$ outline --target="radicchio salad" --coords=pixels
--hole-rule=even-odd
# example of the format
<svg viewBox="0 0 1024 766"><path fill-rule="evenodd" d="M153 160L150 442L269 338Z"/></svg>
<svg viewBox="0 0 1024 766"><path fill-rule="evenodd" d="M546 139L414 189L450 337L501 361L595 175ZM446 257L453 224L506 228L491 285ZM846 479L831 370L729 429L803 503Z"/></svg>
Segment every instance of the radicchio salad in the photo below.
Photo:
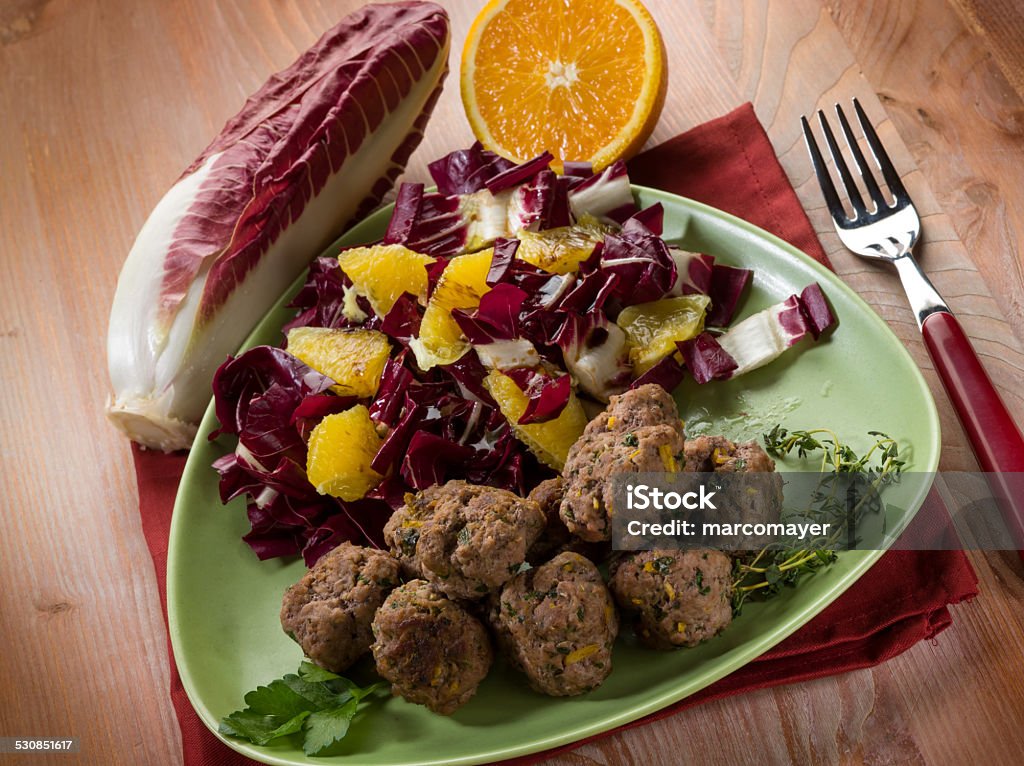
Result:
<svg viewBox="0 0 1024 766"><path fill-rule="evenodd" d="M260 559L302 554L308 566L343 541L380 546L383 526L409 493L455 479L512 490L521 495L558 472L594 410L602 408L610 396L653 381L671 392L688 374L700 385L731 378L767 364L805 337L816 339L836 322L820 287L814 282L785 300L733 324L753 272L716 262L711 255L688 252L662 239L662 206L637 209L624 162L617 162L598 173L570 163L557 175L547 154L518 166L476 144L429 164L436 192L415 183L402 184L383 240L316 260L292 304L298 314L285 327L285 347L258 346L226 361L212 383L220 428L210 435L237 435L237 448L215 462L223 502L245 495L251 529L243 538Z"/></svg>

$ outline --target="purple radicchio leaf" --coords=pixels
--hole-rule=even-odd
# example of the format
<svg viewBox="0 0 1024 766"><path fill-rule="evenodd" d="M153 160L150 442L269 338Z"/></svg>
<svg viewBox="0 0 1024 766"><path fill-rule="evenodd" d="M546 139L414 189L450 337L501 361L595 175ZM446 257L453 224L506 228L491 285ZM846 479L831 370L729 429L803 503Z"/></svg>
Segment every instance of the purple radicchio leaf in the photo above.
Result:
<svg viewBox="0 0 1024 766"><path fill-rule="evenodd" d="M677 296L692 294L709 294L712 287L713 279L714 259L711 255L689 252L670 245L669 252L672 257L676 267L676 277L668 295Z"/></svg>
<svg viewBox="0 0 1024 766"><path fill-rule="evenodd" d="M424 489L431 486L444 483L453 474L457 472L470 460L475 456L475 451L471 448L425 431L417 431L411 440L402 461L401 472L402 477L413 489Z"/></svg>
<svg viewBox="0 0 1024 766"><path fill-rule="evenodd" d="M514 167L515 163L483 148L481 142L476 142L468 149L455 151L429 164L428 169L440 193L448 196L478 192L486 187L486 183L499 174Z"/></svg>
<svg viewBox="0 0 1024 766"><path fill-rule="evenodd" d="M637 378L630 384L629 388L634 389L651 383L659 385L667 391L671 393L680 385L685 377L685 368L675 359L673 355L669 355L660 361Z"/></svg>
<svg viewBox="0 0 1024 766"><path fill-rule="evenodd" d="M221 426L210 435L211 440L223 433L238 435L245 427L251 402L275 384L296 391L300 398L325 392L333 385L334 381L311 368L282 349L268 346L257 346L234 358L230 357L217 371L214 377L213 388L216 412ZM285 418L291 415L290 409Z"/></svg>
<svg viewBox="0 0 1024 766"><path fill-rule="evenodd" d="M471 311L457 309L451 310L451 315L470 342L475 345L484 345L497 341L514 339L518 336L520 312L528 296L526 292L513 284L499 283L481 298L479 306Z"/></svg>
<svg viewBox="0 0 1024 766"><path fill-rule="evenodd" d="M288 305L299 310L295 318L284 325L282 330L285 334L294 327L309 327L342 328L357 326L372 328L375 322L362 323L354 322L346 316L346 291L352 288L352 283L339 266L336 258L325 257L318 259L311 264L305 284ZM368 316L372 317L372 308L365 297L359 295L356 300L358 307Z"/></svg>
<svg viewBox="0 0 1024 766"><path fill-rule="evenodd" d="M605 237L600 264L601 270L619 275L619 282L612 294L624 305L632 305L660 299L670 292L676 280L676 264L665 242L635 218L627 221L619 234L610 234Z"/></svg>
<svg viewBox="0 0 1024 766"><path fill-rule="evenodd" d="M438 257L448 257L461 253L466 245L468 233L468 223L462 215L459 196L447 196L437 193L425 193L423 184L413 183L403 183L400 187L394 210L383 241L387 244L401 244L417 252Z"/></svg>
<svg viewBox="0 0 1024 766"><path fill-rule="evenodd" d="M637 213L638 209L633 197L625 163L620 160L613 163L599 173L593 175L570 189L569 200L572 213L575 219L579 220L586 215L621 223Z"/></svg>
<svg viewBox="0 0 1024 766"><path fill-rule="evenodd" d="M533 178L515 189L508 204L508 215L511 231L528 230L532 231L567 226L572 223L568 197L568 179L559 178L552 170L544 169Z"/></svg>
<svg viewBox="0 0 1024 766"><path fill-rule="evenodd" d="M418 336L422 317L417 298L409 293L403 293L396 301L390 310L380 323L380 330L404 346L414 337Z"/></svg>
<svg viewBox="0 0 1024 766"><path fill-rule="evenodd" d="M737 361L722 347L716 338L709 333L704 332L692 338L676 344L682 354L687 368L698 384L706 383L713 379L729 379L738 366Z"/></svg>
<svg viewBox="0 0 1024 766"><path fill-rule="evenodd" d="M711 307L705 319L705 325L712 327L725 327L731 323L747 285L751 283L753 271L746 269L737 268L720 264L714 264L710 288L707 293L711 299Z"/></svg>
<svg viewBox="0 0 1024 766"><path fill-rule="evenodd" d="M492 262L486 280L487 285L493 287L504 279L514 261L521 240L501 238L496 241L493 247Z"/></svg>
<svg viewBox="0 0 1024 766"><path fill-rule="evenodd" d="M810 331L816 341L824 331L833 326L836 322L835 317L819 284L811 282L800 294L801 307L808 321Z"/></svg>
<svg viewBox="0 0 1024 766"><path fill-rule="evenodd" d="M496 194L504 190L518 185L530 179L548 167L553 158L550 152L545 152L540 155L519 165L515 165L496 176L489 179L485 185L492 194Z"/></svg>

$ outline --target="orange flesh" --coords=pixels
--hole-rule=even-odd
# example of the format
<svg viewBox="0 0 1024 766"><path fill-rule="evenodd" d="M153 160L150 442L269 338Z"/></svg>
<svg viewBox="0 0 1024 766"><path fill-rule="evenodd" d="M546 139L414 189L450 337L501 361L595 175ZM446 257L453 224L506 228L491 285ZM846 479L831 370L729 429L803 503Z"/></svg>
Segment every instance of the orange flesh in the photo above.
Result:
<svg viewBox="0 0 1024 766"><path fill-rule="evenodd" d="M660 38L646 10L631 0L509 0L490 4L477 19L464 52L463 95L474 131L484 144L502 154L522 160L548 149L560 160L589 160L599 156L598 165L609 164L616 156L599 157L617 141L621 155L648 134L660 109L664 72Z"/></svg>

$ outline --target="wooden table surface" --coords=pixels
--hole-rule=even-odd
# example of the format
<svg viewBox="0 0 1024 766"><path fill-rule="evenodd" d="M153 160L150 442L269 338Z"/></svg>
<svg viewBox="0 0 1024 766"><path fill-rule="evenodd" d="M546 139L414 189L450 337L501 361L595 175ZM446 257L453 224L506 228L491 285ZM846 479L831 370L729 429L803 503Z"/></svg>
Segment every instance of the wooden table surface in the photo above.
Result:
<svg viewBox="0 0 1024 766"><path fill-rule="evenodd" d="M84 745L78 763L169 764L180 761L180 734L169 703L166 641L153 570L142 536L129 445L103 418L108 388L104 350L108 311L120 265L149 209L264 77L287 64L359 0L204 0L3 0L0 4L0 405L0 736L78 736ZM1018 248L1024 229L1024 13L1005 0L873 0L749 0L648 0L669 48L671 86L654 143L751 100L838 271L886 319L925 371L942 415L944 469L973 469L973 458L928 360L895 276L845 253L834 235L807 163L798 128L799 114L857 95L872 116L924 217L923 264L962 321L1018 422L1024 422L1024 280ZM1020 763L1024 713L1024 570L1014 554L971 555L982 589L976 601L953 608L953 627L875 669L725 699L584 747L551 763ZM472 140L458 101L455 72L409 169L422 179L425 161ZM449 2L457 51L480 1ZM42 760L10 755L12 764Z"/></svg>

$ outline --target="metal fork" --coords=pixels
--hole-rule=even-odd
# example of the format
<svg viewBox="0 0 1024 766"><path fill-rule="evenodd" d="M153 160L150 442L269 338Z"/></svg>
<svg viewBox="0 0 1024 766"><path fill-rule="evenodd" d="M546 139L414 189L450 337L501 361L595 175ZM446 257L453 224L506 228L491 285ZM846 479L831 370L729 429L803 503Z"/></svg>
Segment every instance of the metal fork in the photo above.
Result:
<svg viewBox="0 0 1024 766"><path fill-rule="evenodd" d="M891 262L895 265L933 362L984 472L990 473L989 482L1024 561L1024 440L954 315L915 261L912 251L921 233L920 218L902 181L859 102L853 98L853 106L867 144L892 198L885 194L859 146L841 105L834 105L839 125L871 203L870 208L864 201L823 111L818 111L820 128L854 214L848 216L806 117L801 117L802 129L811 161L839 238L848 249L863 257Z"/></svg>

